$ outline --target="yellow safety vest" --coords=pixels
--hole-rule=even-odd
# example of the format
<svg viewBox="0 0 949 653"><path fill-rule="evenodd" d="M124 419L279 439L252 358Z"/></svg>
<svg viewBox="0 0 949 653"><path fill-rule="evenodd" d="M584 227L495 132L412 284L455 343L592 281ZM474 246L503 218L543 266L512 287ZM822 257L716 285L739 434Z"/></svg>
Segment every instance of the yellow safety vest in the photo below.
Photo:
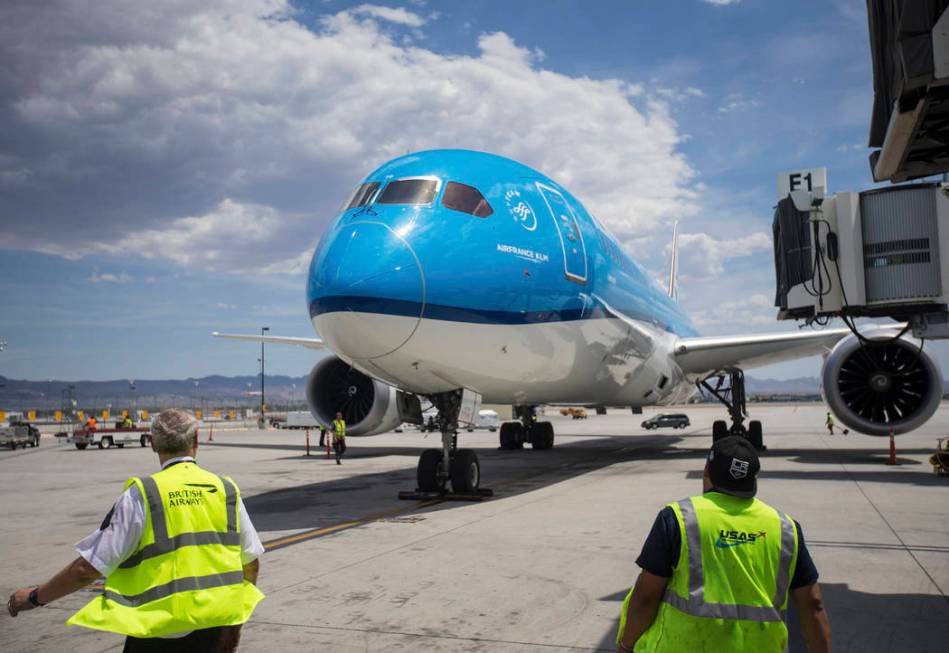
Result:
<svg viewBox="0 0 949 653"><path fill-rule="evenodd" d="M714 492L669 504L675 513L681 533L680 555L655 620L637 642L635 652L670 652L708 650L729 651L784 652L788 635L785 620L790 580L797 561L797 531L791 518L756 499L744 499ZM618 639L625 629L627 609L633 589L623 603Z"/></svg>
<svg viewBox="0 0 949 653"><path fill-rule="evenodd" d="M241 560L239 505L239 489L230 478L217 476L190 462L181 462L148 477L128 479L125 488L136 485L144 500L146 524L135 552L107 577L103 594L89 602L68 620L67 624L147 638L218 626L242 624L248 620L257 604L264 596L254 585L244 579Z"/></svg>
<svg viewBox="0 0 949 653"><path fill-rule="evenodd" d="M346 424L344 420L333 420L333 425L336 438L341 439L345 439L346 435Z"/></svg>

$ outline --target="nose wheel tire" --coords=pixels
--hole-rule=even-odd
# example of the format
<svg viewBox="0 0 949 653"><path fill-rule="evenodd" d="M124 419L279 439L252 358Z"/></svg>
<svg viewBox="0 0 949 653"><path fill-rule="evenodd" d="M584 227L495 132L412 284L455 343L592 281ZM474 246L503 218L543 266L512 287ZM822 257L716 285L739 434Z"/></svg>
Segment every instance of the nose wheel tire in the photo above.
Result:
<svg viewBox="0 0 949 653"><path fill-rule="evenodd" d="M754 448L760 451L764 450L762 425L759 420L751 420L748 427L747 438Z"/></svg>
<svg viewBox="0 0 949 653"><path fill-rule="evenodd" d="M435 449L426 449L422 453L419 459L417 470L417 485L420 492L438 492L443 489L442 482L439 478L442 465L443 454L441 450Z"/></svg>
<svg viewBox="0 0 949 653"><path fill-rule="evenodd" d="M455 493L463 494L477 491L480 483L480 468L477 456L473 450L464 449L460 449L455 451L451 464L451 482L452 488Z"/></svg>
<svg viewBox="0 0 949 653"><path fill-rule="evenodd" d="M713 442L715 442L720 439L728 436L729 432L727 423L723 420L715 420L713 424L712 432Z"/></svg>

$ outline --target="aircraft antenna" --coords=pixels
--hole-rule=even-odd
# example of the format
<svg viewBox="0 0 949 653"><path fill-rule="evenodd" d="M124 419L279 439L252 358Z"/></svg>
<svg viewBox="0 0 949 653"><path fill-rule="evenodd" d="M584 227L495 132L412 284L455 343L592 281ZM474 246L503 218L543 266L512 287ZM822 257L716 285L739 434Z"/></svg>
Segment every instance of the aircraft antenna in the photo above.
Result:
<svg viewBox="0 0 949 653"><path fill-rule="evenodd" d="M671 253L668 287L668 296L672 298L676 298L677 294L678 241L678 229L679 221L677 220L674 224Z"/></svg>

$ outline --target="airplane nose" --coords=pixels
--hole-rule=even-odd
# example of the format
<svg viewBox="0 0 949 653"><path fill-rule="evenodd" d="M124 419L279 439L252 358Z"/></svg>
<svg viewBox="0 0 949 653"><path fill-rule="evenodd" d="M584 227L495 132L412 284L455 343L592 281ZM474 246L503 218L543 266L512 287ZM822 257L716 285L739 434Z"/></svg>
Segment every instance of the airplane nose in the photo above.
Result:
<svg viewBox="0 0 949 653"><path fill-rule="evenodd" d="M315 273L311 275L310 312L317 330L333 351L354 359L372 359L392 353L408 342L418 325L424 305L424 286L423 275L417 256L406 240L386 225L378 222L355 222L342 227L328 247Z"/></svg>

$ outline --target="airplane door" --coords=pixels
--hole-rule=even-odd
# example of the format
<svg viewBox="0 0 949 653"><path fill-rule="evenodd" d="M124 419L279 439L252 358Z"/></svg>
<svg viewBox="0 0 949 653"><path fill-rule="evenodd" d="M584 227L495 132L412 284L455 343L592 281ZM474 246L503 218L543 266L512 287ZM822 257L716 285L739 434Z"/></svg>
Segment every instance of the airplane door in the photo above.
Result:
<svg viewBox="0 0 949 653"><path fill-rule="evenodd" d="M585 246L576 215L561 193L558 190L536 181L536 186L543 197L555 224L561 242L564 258L565 275L569 280L585 285L587 278L587 264Z"/></svg>

